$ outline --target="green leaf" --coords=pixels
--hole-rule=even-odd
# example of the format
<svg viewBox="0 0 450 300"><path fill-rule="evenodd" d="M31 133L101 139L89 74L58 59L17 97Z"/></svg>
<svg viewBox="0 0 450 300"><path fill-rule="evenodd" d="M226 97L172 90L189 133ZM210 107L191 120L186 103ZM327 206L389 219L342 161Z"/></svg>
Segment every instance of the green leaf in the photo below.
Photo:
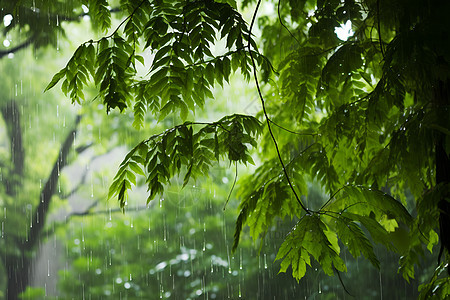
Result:
<svg viewBox="0 0 450 300"><path fill-rule="evenodd" d="M144 101L138 101L140 100L136 101L134 108L134 116L133 127L136 127L134 128L139 129L143 127L144 125L144 117L147 109L146 105Z"/></svg>
<svg viewBox="0 0 450 300"><path fill-rule="evenodd" d="M53 87L65 76L66 76L66 68L62 68L58 73L54 75L51 81L47 86L44 91L45 92Z"/></svg>
<svg viewBox="0 0 450 300"><path fill-rule="evenodd" d="M401 203L393 198L393 197L378 190L368 188L361 186L344 186L335 196L335 197L322 208L327 211L342 212L352 212L360 215L369 216L371 212L375 213L381 218L382 215L386 216L390 219L396 219L403 222L409 226L412 222L412 217Z"/></svg>
<svg viewBox="0 0 450 300"><path fill-rule="evenodd" d="M167 45L158 50L158 51L155 55L153 59L153 60L155 63L159 61L171 51L172 47L171 45ZM155 69L158 66L154 66Z"/></svg>
<svg viewBox="0 0 450 300"><path fill-rule="evenodd" d="M314 257L316 261L320 264L325 273L332 276L334 267L339 271L346 271L346 266L336 251L336 242L335 237L329 233L327 228L318 215L305 215L300 220L286 238L282 244L276 256L276 260L282 260L281 265L280 272L285 272L288 266L292 265L292 275L298 281L306 274L306 264L311 266L310 260L310 256ZM331 237L331 243L327 236Z"/></svg>
<svg viewBox="0 0 450 300"><path fill-rule="evenodd" d="M128 166L130 167L131 171L139 175L145 176L144 172L140 166L136 163L132 161L131 160Z"/></svg>
<svg viewBox="0 0 450 300"><path fill-rule="evenodd" d="M364 234L360 227L351 219L347 218L343 215L339 215L336 219L336 227L337 233L339 238L348 249L352 256L356 258L363 254L375 267L379 269L379 262L375 254L372 246L370 242Z"/></svg>

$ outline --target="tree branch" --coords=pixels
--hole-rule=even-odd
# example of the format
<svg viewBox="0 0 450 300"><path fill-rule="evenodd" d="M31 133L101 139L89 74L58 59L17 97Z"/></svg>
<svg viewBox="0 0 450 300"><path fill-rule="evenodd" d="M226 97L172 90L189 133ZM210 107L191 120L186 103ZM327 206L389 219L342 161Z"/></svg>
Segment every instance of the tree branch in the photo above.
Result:
<svg viewBox="0 0 450 300"><path fill-rule="evenodd" d="M87 175L89 170L85 169L82 175L80 182L72 189L67 193L62 194L59 198L65 200L74 195L86 182Z"/></svg>
<svg viewBox="0 0 450 300"><path fill-rule="evenodd" d="M118 208L109 209L105 210L91 211L92 208L96 206L99 200L96 200L95 202L88 207L85 211L81 212L74 212L67 216L66 222L69 218L73 217L77 217L91 215L103 215L113 213L122 213L124 209L117 207ZM148 205L139 205L141 206L137 206L132 209L128 209L127 212L130 213L135 212L139 212L148 209Z"/></svg>
<svg viewBox="0 0 450 300"><path fill-rule="evenodd" d="M14 53L22 49L26 48L32 44L35 39L35 36L32 36L27 39L27 40L16 46L9 49L1 50L0 51L0 59L9 54Z"/></svg>
<svg viewBox="0 0 450 300"><path fill-rule="evenodd" d="M59 197L61 198L59 199L66 199L74 195L86 182L86 178L88 173L88 169L85 169L82 175L80 182L71 190L67 193L65 193ZM74 149L79 154L83 152L89 148L94 144L92 143L88 143L90 144L80 146ZM91 159L90 162L92 162L95 157Z"/></svg>
<svg viewBox="0 0 450 300"><path fill-rule="evenodd" d="M67 157L75 139L77 128L81 120L81 115L77 115L74 127L67 136L60 150L59 155L47 180L40 194L40 201L35 213L32 216L31 228L28 237L28 241L23 245L27 248L31 249L36 244L39 239L40 234L44 226L50 203L52 197L55 193L60 171L63 168L67 165Z"/></svg>
<svg viewBox="0 0 450 300"><path fill-rule="evenodd" d="M97 199L87 208L83 211L79 212L73 212L68 215L63 222L55 222L51 229L47 230L44 235L47 237L55 233L55 229L66 225L69 220L74 217L94 216L101 215L105 215L115 213L122 213L124 209L117 207L117 208L92 211L92 209L98 205L100 199ZM129 213L138 213L149 208L147 205L141 205L135 207L126 211Z"/></svg>
<svg viewBox="0 0 450 300"><path fill-rule="evenodd" d="M33 35L23 42L18 45L13 47L9 49L6 49L0 50L0 59L10 54L12 54L18 51L26 48L30 46L36 40L37 36ZM70 22L74 21L78 21L85 16L89 16L89 13L83 13L72 17L66 16L58 14L59 15L50 15L49 13L49 18L56 18L56 16L63 21ZM121 11L121 9L117 7L118 8L113 8L109 9L110 13L115 13Z"/></svg>
<svg viewBox="0 0 450 300"><path fill-rule="evenodd" d="M260 98L269 133L271 137L273 142L281 165L287 182L301 208L308 214L312 212L307 208L305 207L297 193L292 183L288 174L283 160L275 137L272 131L270 119L267 113L264 99L259 85L259 81L257 75L257 70L255 60L252 54L250 40L251 42L251 34L252 30L260 4L261 4L261 0L259 0L256 7L254 12L249 30L248 45L247 45L250 57L252 62L253 68L253 73L259 97Z"/></svg>

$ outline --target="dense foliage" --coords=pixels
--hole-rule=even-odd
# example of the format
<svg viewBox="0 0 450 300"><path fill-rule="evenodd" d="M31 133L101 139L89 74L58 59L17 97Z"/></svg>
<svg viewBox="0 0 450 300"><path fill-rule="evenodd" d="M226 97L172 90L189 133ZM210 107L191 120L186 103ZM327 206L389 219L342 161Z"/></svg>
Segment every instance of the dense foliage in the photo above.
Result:
<svg viewBox="0 0 450 300"><path fill-rule="evenodd" d="M147 181L151 200L155 195L164 193L165 184L182 172L187 180L207 171L215 160L225 159L231 163L252 161L249 156L250 144L260 152L261 162L254 174L240 182L240 212L236 223L235 249L244 225L249 225L251 235L256 239L266 233L276 217L296 217L299 221L287 236L278 253L282 272L291 266L294 278L302 278L312 256L328 275L347 269L340 255L343 246L355 257L363 255L378 267L378 262L372 243L380 243L401 254L400 269L406 279L414 277L414 268L427 248L430 252L441 240L441 261L429 283L422 286L422 297L444 297L448 294L449 278L444 271L448 260L449 196L449 62L449 21L446 15L450 7L446 1L341 1L333 0L276 2L258 1L249 26L233 1L123 1L119 4L126 17L110 34L98 40L90 40L81 45L66 66L53 79L47 88L62 80L62 90L76 103L84 99L83 88L92 80L107 111L133 109L135 128L145 126L144 117L146 111L162 121L176 113L184 120L172 129L145 140L133 149L125 159L110 190L110 196L117 195L121 204L126 205L126 193L137 175L144 175ZM233 115L213 122L196 122L193 113L204 106L215 84L222 85L236 69L256 84L263 110L258 116ZM310 207L301 199L307 192L305 181L317 179L329 195L329 200L319 207ZM94 22L105 32L111 25L107 1L86 1ZM338 38L335 32L343 23L351 24L354 33L345 41ZM262 4L271 13L256 20ZM265 126L262 139L257 141L260 125L257 116ZM261 38L255 38L256 26L261 29ZM406 200L409 194L414 200L410 207Z"/></svg>

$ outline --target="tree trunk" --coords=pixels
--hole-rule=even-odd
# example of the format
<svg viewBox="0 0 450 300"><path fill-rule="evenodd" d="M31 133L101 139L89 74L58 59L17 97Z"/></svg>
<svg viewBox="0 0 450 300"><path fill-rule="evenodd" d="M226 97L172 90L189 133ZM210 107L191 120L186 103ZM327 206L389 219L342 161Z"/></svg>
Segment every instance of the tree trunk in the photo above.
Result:
<svg viewBox="0 0 450 300"><path fill-rule="evenodd" d="M11 196L15 196L21 188L21 186L24 168L25 154L22 141L22 135L20 113L19 107L15 101L11 101L1 108L2 116L6 126L10 144L10 156L11 158L10 165L6 167L10 170L9 178L5 178L4 182L6 193Z"/></svg>
<svg viewBox="0 0 450 300"><path fill-rule="evenodd" d="M3 180L6 194L12 198L16 197L22 188L25 154L22 141L21 117L19 107L13 99L1 108L1 112L5 123L10 145L10 160L9 164L5 166L8 171L9 176ZM6 299L17 300L19 295L24 290L28 283L29 279L29 273L30 261L26 254L21 250L21 254L11 253L2 254L3 262L7 275ZM13 243L15 247L20 248L21 240L14 236L11 237L5 236L5 243Z"/></svg>
<svg viewBox="0 0 450 300"><path fill-rule="evenodd" d="M23 254L19 257L12 255L7 256L5 260L5 267L8 277L6 291L6 299L10 300L14 300L19 299L17 296L25 290L29 282L30 274L30 260L25 253L21 253Z"/></svg>
<svg viewBox="0 0 450 300"><path fill-rule="evenodd" d="M5 236L6 242L14 245L10 245L18 251L3 252L1 256L7 274L6 299L11 300L17 300L20 293L24 292L28 284L29 284L32 264L32 254L37 248L46 219L52 196L55 194L57 185L59 178L59 171L63 169L67 164L67 157L75 139L76 130L82 116L77 116L74 127L68 134L60 149L59 155L45 184L40 194L40 198L36 209L32 216L32 222L30 229L26 238L18 236ZM24 172L25 152L23 148L20 115L19 107L15 101L11 101L1 109L3 119L4 119L10 142L10 153L11 161L9 166L7 166L10 176L3 181L6 192L9 196L14 198L22 189L22 179Z"/></svg>

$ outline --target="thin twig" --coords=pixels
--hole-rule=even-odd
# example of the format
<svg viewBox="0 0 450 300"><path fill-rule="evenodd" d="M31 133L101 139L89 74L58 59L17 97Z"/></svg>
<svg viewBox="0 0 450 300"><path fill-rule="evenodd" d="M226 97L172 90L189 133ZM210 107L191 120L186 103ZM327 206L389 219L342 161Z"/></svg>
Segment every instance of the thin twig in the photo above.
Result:
<svg viewBox="0 0 450 300"><path fill-rule="evenodd" d="M295 37L285 24L283 22L281 16L280 10L280 6L281 0L278 1L277 9L278 17L279 21L282 26L283 27L284 27L291 36L291 37L295 39L295 40L299 45L301 44L299 40Z"/></svg>
<svg viewBox="0 0 450 300"><path fill-rule="evenodd" d="M283 130L290 133L298 135L312 136L316 136L320 134L318 133L303 133L294 131L286 128L274 122L273 120L269 119L270 122L277 127L278 127Z"/></svg>
<svg viewBox="0 0 450 300"><path fill-rule="evenodd" d="M346 287L341 277L340 273L341 272L337 270L333 264L333 268L334 270L338 276L338 278L345 292L352 297L353 297L355 296L351 294Z"/></svg>
<svg viewBox="0 0 450 300"><path fill-rule="evenodd" d="M147 0L142 0L140 4L137 6L135 8L132 13L125 18L115 29L111 34L105 37L104 38L107 39L108 39L114 36L122 26L127 20L131 19L136 12ZM103 38L101 39L97 40L90 40L84 43L85 44L99 43Z"/></svg>
<svg viewBox="0 0 450 300"><path fill-rule="evenodd" d="M269 132L274 143L279 160L288 183L297 201L303 210L307 213L312 213L309 209L304 206L299 197L292 184L283 161L277 142L273 134L271 127L271 123L266 110L265 103L259 84L258 77L257 79L256 63L251 51L251 34L252 30L260 4L261 4L261 0L259 0L256 7L254 12L249 30L248 44L247 46L249 50L249 54L252 62L255 82L258 92L261 103L268 128Z"/></svg>
<svg viewBox="0 0 450 300"><path fill-rule="evenodd" d="M0 51L0 59L10 54L13 54L18 51L22 49L24 49L31 45L34 41L35 40L35 36L31 36L25 41L16 46L9 49L1 50Z"/></svg>
<svg viewBox="0 0 450 300"><path fill-rule="evenodd" d="M323 211L321 210L334 198L337 194L338 193L343 189L345 189L343 188L347 186L343 186L340 188L332 194L328 200L323 204L319 211Z"/></svg>
<svg viewBox="0 0 450 300"><path fill-rule="evenodd" d="M384 47L383 48L383 43L381 35L380 15L380 8L379 1L381 0L377 0L377 4L376 2L377 8L377 21L378 32L380 47L381 53L384 59L385 56Z"/></svg>
<svg viewBox="0 0 450 300"><path fill-rule="evenodd" d="M235 162L235 176L234 181L229 193L226 201L224 205L223 210L225 211L227 205L230 199L232 193L234 189L235 185L237 181L238 172L237 167L237 162Z"/></svg>
<svg viewBox="0 0 450 300"><path fill-rule="evenodd" d="M182 124L178 125L175 126L162 132L163 133L156 134L145 140L140 143L147 143L154 139L165 135L166 133L174 131L180 128L185 126L200 125L206 125L218 127L222 128L225 131L229 132L229 130L225 128L221 122L220 121L216 122L186 122Z"/></svg>

